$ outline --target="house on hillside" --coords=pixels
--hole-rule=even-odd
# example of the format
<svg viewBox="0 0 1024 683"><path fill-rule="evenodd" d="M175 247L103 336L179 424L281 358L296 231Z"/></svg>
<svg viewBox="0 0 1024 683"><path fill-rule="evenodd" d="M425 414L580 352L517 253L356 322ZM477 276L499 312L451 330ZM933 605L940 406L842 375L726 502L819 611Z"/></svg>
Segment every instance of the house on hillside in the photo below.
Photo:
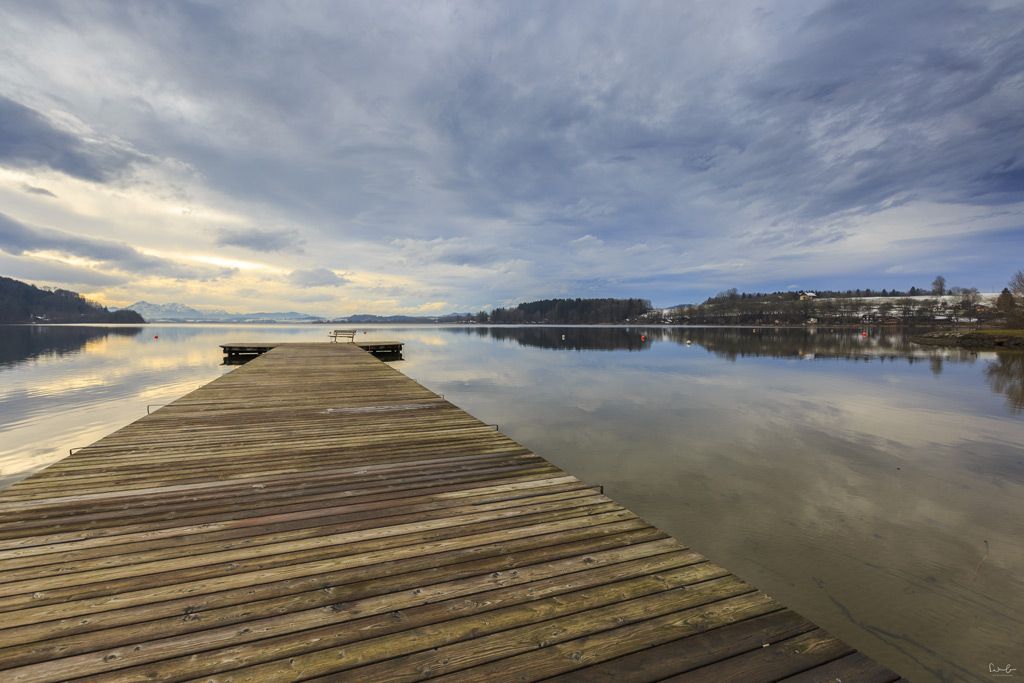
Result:
<svg viewBox="0 0 1024 683"><path fill-rule="evenodd" d="M799 301L812 301L817 298L817 294L813 292L801 291L799 294Z"/></svg>

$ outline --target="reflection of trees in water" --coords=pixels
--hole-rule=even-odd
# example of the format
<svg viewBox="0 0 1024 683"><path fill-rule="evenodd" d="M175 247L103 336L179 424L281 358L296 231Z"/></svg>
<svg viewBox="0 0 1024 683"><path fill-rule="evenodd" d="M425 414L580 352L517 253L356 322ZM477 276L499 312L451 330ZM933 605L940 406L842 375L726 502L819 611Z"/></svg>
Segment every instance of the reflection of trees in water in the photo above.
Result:
<svg viewBox="0 0 1024 683"><path fill-rule="evenodd" d="M976 362L976 353L970 350L923 347L913 344L905 331L875 330L867 337L862 337L858 329L796 328L760 328L755 332L750 328L733 328L555 327L497 327L476 326L452 329L456 332L516 342L521 345L554 349L587 350L643 350L649 348L652 340L697 345L718 356L733 361L740 357L839 358L854 360L905 360L908 364L927 363L933 374L940 374L948 362ZM993 392L1004 394L1013 412L1024 412L1024 352L998 352L996 361L988 363L985 373Z"/></svg>
<svg viewBox="0 0 1024 683"><path fill-rule="evenodd" d="M622 350L637 351L649 348L651 344L651 334L659 331L642 328L600 327L581 328L567 327L489 327L475 326L454 329L469 334L514 342L526 346L554 349L579 350Z"/></svg>
<svg viewBox="0 0 1024 683"><path fill-rule="evenodd" d="M0 366L16 364L25 360L47 355L63 355L81 350L88 342L110 336L136 336L142 331L142 327L129 327L29 326L0 326Z"/></svg>
<svg viewBox="0 0 1024 683"><path fill-rule="evenodd" d="M1018 352L999 352L995 361L989 363L985 369L985 373L991 388L994 392L1004 394L1011 409L1015 414L1024 411L1024 353Z"/></svg>
<svg viewBox="0 0 1024 683"><path fill-rule="evenodd" d="M720 328L670 328L663 330L664 338L683 344L688 340L705 348L718 356L732 360L742 357L843 358L855 360L890 359L906 359L909 363L930 361L933 372L941 373L943 361L975 361L975 354L967 350L923 348L910 342L908 333L901 330L874 330L866 337L861 336L859 329L799 328Z"/></svg>
<svg viewBox="0 0 1024 683"><path fill-rule="evenodd" d="M841 358L857 360L886 359L906 359L907 363L928 362L936 374L941 373L944 362L973 362L977 356L973 351L958 349L943 349L914 345L905 330L873 330L868 337L862 337L859 329L793 328L705 327L684 328L519 326L511 327L473 326L450 328L457 332L515 342L521 345L552 349L585 350L646 350L656 341L698 345L720 357L732 360L742 357Z"/></svg>

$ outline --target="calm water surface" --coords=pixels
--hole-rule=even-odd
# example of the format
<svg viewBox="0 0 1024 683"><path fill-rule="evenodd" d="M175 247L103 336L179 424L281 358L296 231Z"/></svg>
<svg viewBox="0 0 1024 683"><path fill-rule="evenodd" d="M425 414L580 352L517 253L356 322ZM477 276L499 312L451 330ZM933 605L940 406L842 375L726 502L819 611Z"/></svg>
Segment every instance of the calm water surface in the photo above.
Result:
<svg viewBox="0 0 1024 683"><path fill-rule="evenodd" d="M394 366L579 477L604 486L613 498L912 680L992 680L988 665L1024 668L1024 355L926 349L912 345L899 333L833 331L724 329L392 327L368 330L365 339L397 338L406 342L405 359ZM222 365L218 344L231 341L324 341L327 330L318 326L152 326L140 327L0 327L0 487L83 446L231 369Z"/></svg>

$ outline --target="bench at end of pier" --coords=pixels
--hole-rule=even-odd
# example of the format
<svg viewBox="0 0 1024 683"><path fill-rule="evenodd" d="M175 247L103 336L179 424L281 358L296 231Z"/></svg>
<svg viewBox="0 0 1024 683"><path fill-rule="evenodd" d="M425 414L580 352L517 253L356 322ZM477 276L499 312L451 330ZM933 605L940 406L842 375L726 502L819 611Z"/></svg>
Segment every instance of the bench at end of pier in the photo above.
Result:
<svg viewBox="0 0 1024 683"><path fill-rule="evenodd" d="M339 340L350 342L354 342L354 337L356 333L356 329L336 329L329 333L329 336L333 342L338 342Z"/></svg>

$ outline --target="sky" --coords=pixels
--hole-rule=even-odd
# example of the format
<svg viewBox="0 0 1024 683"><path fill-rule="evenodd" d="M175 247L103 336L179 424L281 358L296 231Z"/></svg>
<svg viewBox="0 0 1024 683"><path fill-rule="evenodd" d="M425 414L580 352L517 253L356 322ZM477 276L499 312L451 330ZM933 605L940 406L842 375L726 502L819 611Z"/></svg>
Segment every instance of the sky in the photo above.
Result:
<svg viewBox="0 0 1024 683"><path fill-rule="evenodd" d="M719 291L928 286L938 273L951 284L997 292L1024 263L1024 2L1010 1L788 2L521 1L487 2L60 2L4 0L0 13L0 274L40 284L68 288L115 307L141 300L241 311L297 310L321 315L470 312L544 297L647 297L658 307L699 301Z"/></svg>

